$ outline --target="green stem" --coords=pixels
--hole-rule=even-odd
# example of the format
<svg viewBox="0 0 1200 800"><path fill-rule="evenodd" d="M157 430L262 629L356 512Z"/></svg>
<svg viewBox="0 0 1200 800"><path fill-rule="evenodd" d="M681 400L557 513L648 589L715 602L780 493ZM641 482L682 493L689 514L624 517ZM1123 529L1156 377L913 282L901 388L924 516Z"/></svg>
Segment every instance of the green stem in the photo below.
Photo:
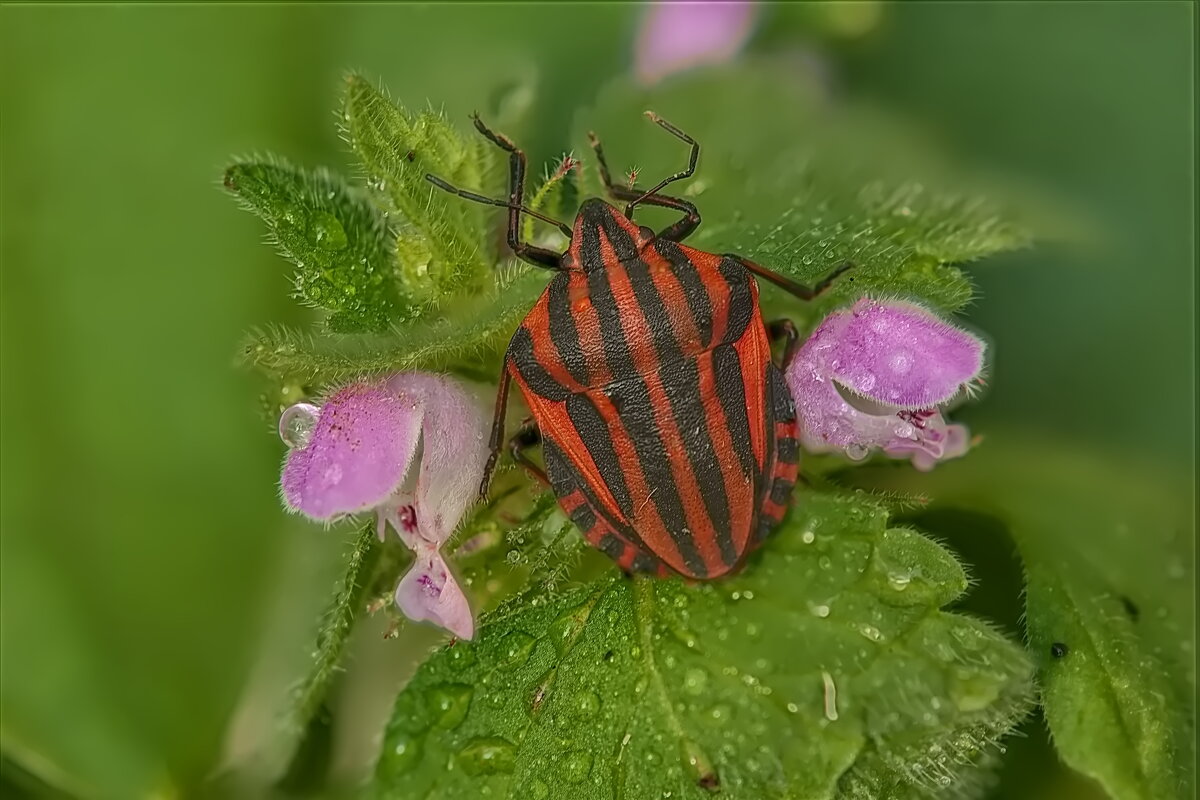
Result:
<svg viewBox="0 0 1200 800"><path fill-rule="evenodd" d="M333 598L322 617L313 668L295 693L291 724L296 732L307 730L323 705L354 624L365 609L367 595L375 582L373 578L380 563L383 549L376 536L374 518L358 532L346 565L346 569Z"/></svg>

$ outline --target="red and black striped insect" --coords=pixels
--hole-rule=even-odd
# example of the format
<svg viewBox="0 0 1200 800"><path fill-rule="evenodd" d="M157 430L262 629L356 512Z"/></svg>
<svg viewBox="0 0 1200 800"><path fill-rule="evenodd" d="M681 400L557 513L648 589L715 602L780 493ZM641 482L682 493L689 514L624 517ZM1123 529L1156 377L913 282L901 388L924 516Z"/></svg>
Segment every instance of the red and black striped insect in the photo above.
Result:
<svg viewBox="0 0 1200 800"><path fill-rule="evenodd" d="M435 176L425 176L436 186L471 200L509 208L507 242L521 260L557 273L514 334L501 373L491 440L492 453L480 491L485 493L504 438L504 421L511 380L518 384L534 419L509 441L513 458L554 489L560 504L590 542L626 569L711 580L735 569L786 513L799 467L795 407L779 367L772 361L768 328L762 319L754 273L805 300L814 297L849 265L844 265L811 289L737 256L711 254L680 244L702 221L693 202L660 194L665 187L695 173L700 147L692 137L651 112L649 118L691 147L688 166L645 192L613 183L598 139L590 138L609 197L627 204L623 211L597 197L584 201L572 229L522 206L526 157L513 143L474 118L476 130L510 154L510 196L503 202L453 187ZM571 240L566 253L558 253L520 240L522 212L558 226ZM638 205L659 206L682 212L682 218L657 233L632 221ZM796 329L786 320L768 326L773 337L787 338L784 365L795 345ZM541 440L544 471L524 453Z"/></svg>

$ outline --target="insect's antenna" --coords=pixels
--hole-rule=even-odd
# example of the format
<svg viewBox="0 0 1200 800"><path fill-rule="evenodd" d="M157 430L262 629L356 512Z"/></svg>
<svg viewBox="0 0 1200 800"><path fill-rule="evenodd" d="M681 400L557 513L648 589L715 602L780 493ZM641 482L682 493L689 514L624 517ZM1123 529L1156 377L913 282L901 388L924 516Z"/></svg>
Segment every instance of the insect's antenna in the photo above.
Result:
<svg viewBox="0 0 1200 800"><path fill-rule="evenodd" d="M694 174L697 164L700 148L698 141L652 111L646 111L644 115L653 122L691 146L689 161L687 168L664 179L655 186L632 201L626 206L625 213L626 217L631 217L633 211L636 206L650 196L655 194L671 183L687 178Z"/></svg>
<svg viewBox="0 0 1200 800"><path fill-rule="evenodd" d="M516 205L506 201L490 198L455 187L444 180L432 174L425 174L426 180L443 190L469 200L483 204L516 210L542 221L555 226L568 238L572 238L573 232L568 225L532 210L524 206Z"/></svg>

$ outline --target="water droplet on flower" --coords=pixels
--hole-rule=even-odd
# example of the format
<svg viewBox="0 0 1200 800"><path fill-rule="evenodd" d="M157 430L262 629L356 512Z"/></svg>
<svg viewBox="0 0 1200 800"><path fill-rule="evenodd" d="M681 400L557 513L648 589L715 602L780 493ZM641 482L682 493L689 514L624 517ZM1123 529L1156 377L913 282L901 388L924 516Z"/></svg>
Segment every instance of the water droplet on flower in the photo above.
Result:
<svg viewBox="0 0 1200 800"><path fill-rule="evenodd" d="M590 774L593 763L593 757L591 753L581 750L576 750L567 754L562 766L562 776L568 783L580 783Z"/></svg>
<svg viewBox="0 0 1200 800"><path fill-rule="evenodd" d="M869 453L869 448L861 443L854 442L847 445L844 450L848 458L857 461L865 459Z"/></svg>
<svg viewBox="0 0 1200 800"><path fill-rule="evenodd" d="M513 744L500 737L483 737L472 740L457 753L457 761L468 775L477 776L499 773L511 773L515 767L516 749Z"/></svg>
<svg viewBox="0 0 1200 800"><path fill-rule="evenodd" d="M299 403L291 406L282 413L279 422L279 434L284 443L291 449L304 449L308 444L319 417L320 407L306 403Z"/></svg>

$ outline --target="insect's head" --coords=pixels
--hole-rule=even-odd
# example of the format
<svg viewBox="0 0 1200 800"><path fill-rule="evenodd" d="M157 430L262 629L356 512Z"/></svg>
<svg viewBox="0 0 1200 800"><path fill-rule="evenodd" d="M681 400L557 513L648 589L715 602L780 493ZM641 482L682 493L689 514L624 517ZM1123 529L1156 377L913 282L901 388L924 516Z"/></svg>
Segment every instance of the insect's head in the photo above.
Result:
<svg viewBox="0 0 1200 800"><path fill-rule="evenodd" d="M578 244L583 257L579 261L585 272L600 269L613 263L637 258L640 252L654 237L653 230L638 225L626 217L620 209L600 198L588 198L581 206L574 223L572 241Z"/></svg>

